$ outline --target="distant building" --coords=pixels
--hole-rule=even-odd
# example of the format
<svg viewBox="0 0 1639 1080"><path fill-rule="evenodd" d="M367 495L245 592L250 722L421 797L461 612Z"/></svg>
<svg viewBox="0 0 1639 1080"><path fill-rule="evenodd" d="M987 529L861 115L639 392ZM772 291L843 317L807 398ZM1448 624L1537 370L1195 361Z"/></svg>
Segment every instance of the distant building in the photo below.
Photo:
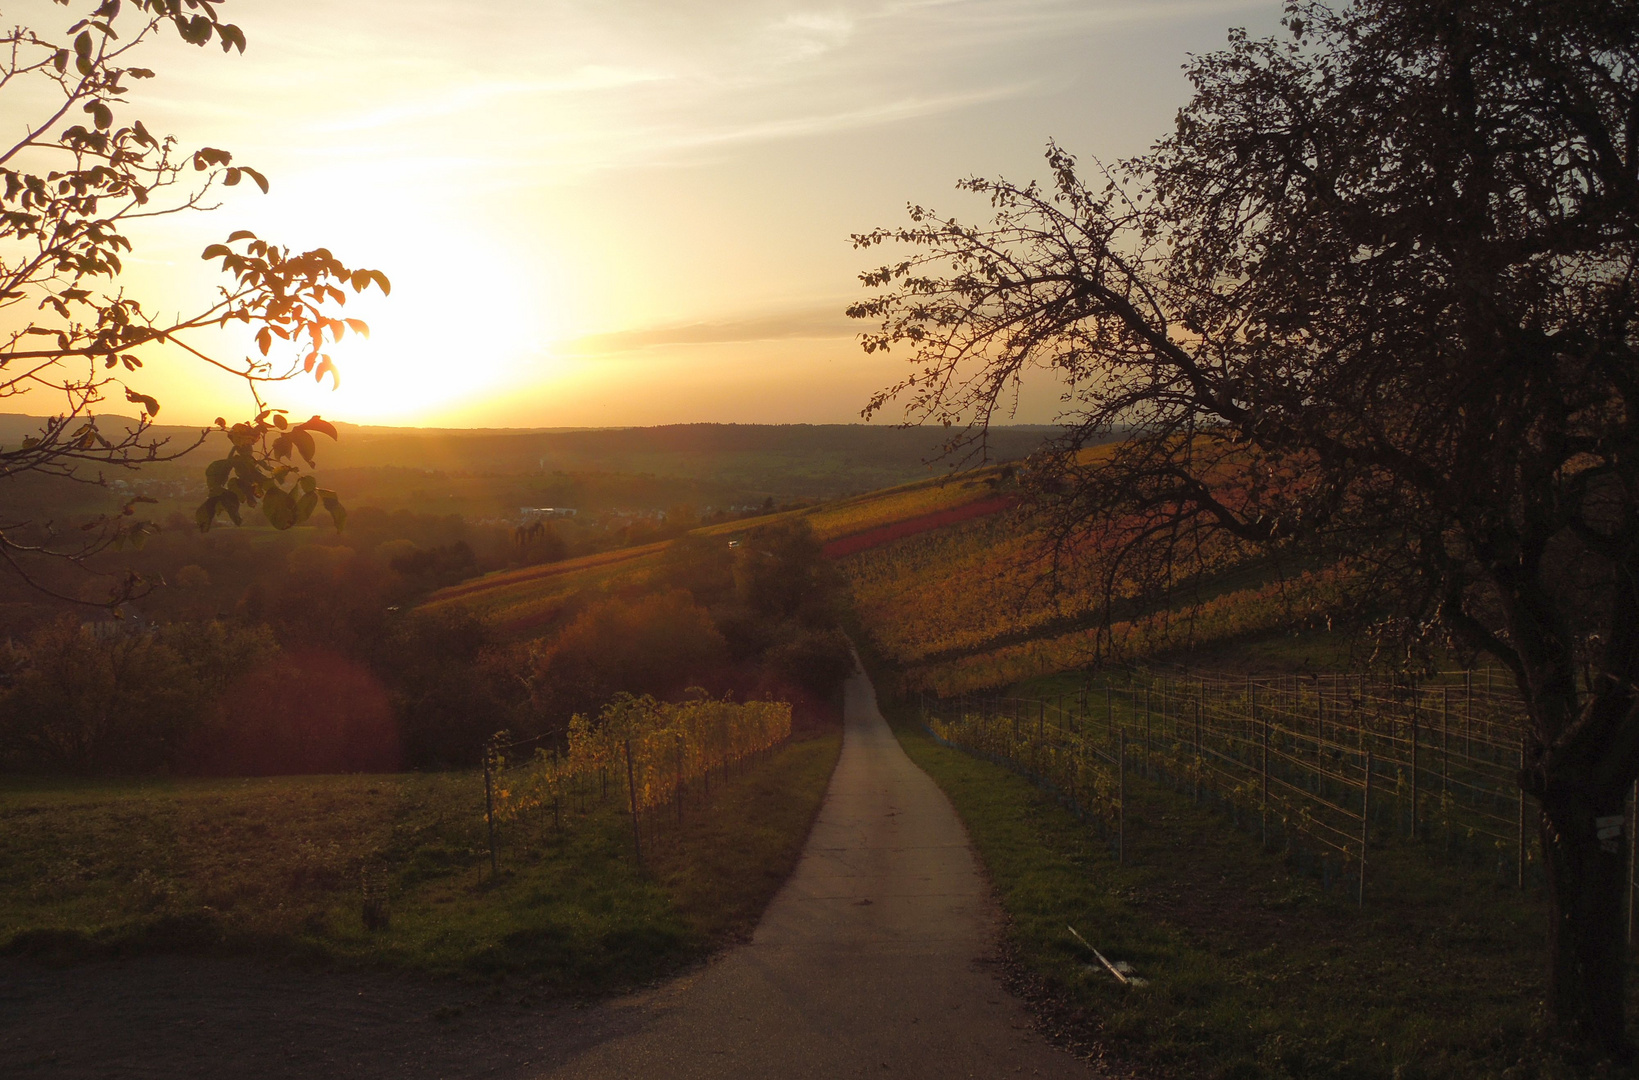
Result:
<svg viewBox="0 0 1639 1080"><path fill-rule="evenodd" d="M578 512L577 508L547 507L520 507L520 513L523 517L548 518L572 518L577 516Z"/></svg>

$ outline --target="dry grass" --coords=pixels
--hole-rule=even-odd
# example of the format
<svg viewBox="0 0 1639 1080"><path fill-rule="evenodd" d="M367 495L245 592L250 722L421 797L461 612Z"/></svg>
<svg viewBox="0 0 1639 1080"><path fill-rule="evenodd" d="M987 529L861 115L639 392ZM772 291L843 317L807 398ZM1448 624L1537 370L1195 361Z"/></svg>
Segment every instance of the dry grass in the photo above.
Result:
<svg viewBox="0 0 1639 1080"><path fill-rule="evenodd" d="M713 799L651 837L648 868L635 865L629 824L615 797L571 808L561 832L544 821L511 825L502 835L500 875L491 877L484 834L482 780L472 773L126 782L5 780L0 788L0 942L8 951L69 957L177 949L301 956L440 973L525 971L558 988L596 989L630 985L693 961L752 923L798 856L839 750L840 737L833 732L789 744L713 789ZM379 862L390 880L391 928L367 932L361 918L361 869Z"/></svg>

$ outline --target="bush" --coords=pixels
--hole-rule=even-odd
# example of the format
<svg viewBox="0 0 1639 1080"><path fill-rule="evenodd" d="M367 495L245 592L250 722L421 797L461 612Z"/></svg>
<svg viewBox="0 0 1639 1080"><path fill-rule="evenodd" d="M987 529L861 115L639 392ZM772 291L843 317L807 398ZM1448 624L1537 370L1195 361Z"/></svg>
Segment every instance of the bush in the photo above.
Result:
<svg viewBox="0 0 1639 1080"><path fill-rule="evenodd" d="M418 769L474 765L480 760L485 739L500 729L523 731L531 726L525 711L529 703L529 655L523 647L498 645L486 624L471 613L457 609L412 614L395 626L377 668L390 686L405 763Z"/></svg>
<svg viewBox="0 0 1639 1080"><path fill-rule="evenodd" d="M402 763L400 737L387 688L368 668L336 652L308 650L284 654L257 666L235 682L189 745L184 759L189 771L242 776L320 773L395 771Z"/></svg>
<svg viewBox="0 0 1639 1080"><path fill-rule="evenodd" d="M234 676L276 651L270 635L236 631L215 623L190 630L134 631L121 622L80 623L74 616L66 616L36 632L11 658L12 684L0 699L0 756L9 768L103 774L144 772L177 767L183 747L193 739Z"/></svg>
<svg viewBox="0 0 1639 1080"><path fill-rule="evenodd" d="M854 661L848 640L840 630L801 628L785 640L769 648L764 657L764 666L770 678L780 684L799 688L821 699L833 692L853 671Z"/></svg>
<svg viewBox="0 0 1639 1080"><path fill-rule="evenodd" d="M706 609L697 606L687 592L670 589L634 601L612 598L593 605L579 615L541 655L534 668L536 697L548 726L561 728L573 713L593 713L620 692L670 697L693 685L711 685L727 663L727 647Z"/></svg>

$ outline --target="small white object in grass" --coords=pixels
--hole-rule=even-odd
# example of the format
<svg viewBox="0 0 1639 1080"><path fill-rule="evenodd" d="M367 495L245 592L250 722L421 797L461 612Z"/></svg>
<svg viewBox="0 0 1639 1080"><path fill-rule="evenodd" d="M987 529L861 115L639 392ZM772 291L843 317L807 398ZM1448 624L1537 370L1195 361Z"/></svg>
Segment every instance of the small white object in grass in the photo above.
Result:
<svg viewBox="0 0 1639 1080"><path fill-rule="evenodd" d="M1111 974L1124 985L1137 986L1148 986L1148 980L1131 974L1132 966L1124 961L1113 963L1087 941L1072 927L1066 926L1070 933L1085 947L1090 950ZM1089 965L1085 965L1091 970L1096 970Z"/></svg>

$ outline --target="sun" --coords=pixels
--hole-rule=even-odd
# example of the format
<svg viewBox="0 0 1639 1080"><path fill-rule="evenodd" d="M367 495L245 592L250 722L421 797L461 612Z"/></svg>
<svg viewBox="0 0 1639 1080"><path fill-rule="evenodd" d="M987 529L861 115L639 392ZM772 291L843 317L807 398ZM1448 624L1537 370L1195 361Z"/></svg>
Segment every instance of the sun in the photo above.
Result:
<svg viewBox="0 0 1639 1080"><path fill-rule="evenodd" d="M560 334L561 319L536 265L510 265L504 253L483 249L476 238L465 238L440 250L421 249L418 258L395 273L388 259L378 260L392 278L393 292L385 297L373 290L349 300L345 314L368 322L370 337L350 333L328 351L336 363L338 379L318 382L301 375L271 392L280 405L294 412L309 410L335 419L363 423L421 425L448 423L472 412L474 406L530 387L551 376L548 344ZM427 270L449 265L491 267L482 279L455 283Z"/></svg>

